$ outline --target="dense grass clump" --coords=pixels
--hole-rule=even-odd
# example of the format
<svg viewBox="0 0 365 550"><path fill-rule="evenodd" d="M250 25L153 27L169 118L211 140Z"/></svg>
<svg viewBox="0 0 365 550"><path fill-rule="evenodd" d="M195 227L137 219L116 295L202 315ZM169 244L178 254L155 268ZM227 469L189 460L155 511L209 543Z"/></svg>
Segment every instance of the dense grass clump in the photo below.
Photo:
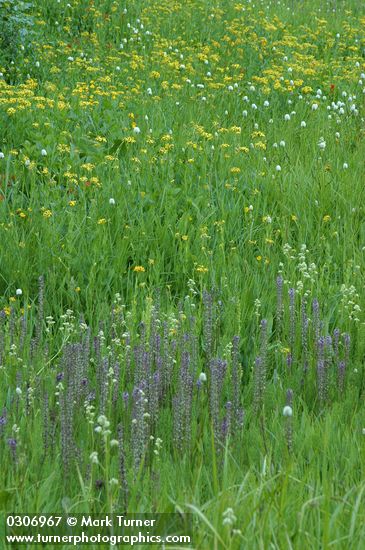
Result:
<svg viewBox="0 0 365 550"><path fill-rule="evenodd" d="M364 468L365 420L362 408L365 388L364 270L365 266L364 183L365 12L360 2L178 1L34 0L30 3L0 0L0 334L0 509L9 512L191 512L193 519L193 546L198 549L362 548L364 536Z"/></svg>

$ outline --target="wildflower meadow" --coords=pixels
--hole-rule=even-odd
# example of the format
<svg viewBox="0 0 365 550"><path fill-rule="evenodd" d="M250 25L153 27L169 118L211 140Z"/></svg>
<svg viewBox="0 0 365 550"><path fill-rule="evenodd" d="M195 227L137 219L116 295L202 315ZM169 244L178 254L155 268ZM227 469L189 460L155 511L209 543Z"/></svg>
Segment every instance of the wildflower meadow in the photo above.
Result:
<svg viewBox="0 0 365 550"><path fill-rule="evenodd" d="M189 518L190 542L161 542L154 547L205 550L360 550L365 547L365 286L365 4L357 0L28 0L0 0L0 477L0 548L40 548L36 541L17 543L6 538L8 514L49 515L165 514ZM133 543L95 540L84 548L132 547ZM84 543L49 542L42 541L44 549L84 547ZM133 548L149 548L141 538Z"/></svg>

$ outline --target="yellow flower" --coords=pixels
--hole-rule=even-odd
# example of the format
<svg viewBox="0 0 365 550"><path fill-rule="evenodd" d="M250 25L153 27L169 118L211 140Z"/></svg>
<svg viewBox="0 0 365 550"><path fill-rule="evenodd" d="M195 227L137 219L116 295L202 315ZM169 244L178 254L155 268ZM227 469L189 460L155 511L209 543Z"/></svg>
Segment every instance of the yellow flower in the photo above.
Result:
<svg viewBox="0 0 365 550"><path fill-rule="evenodd" d="M296 215L292 214L291 216L291 220L293 221L297 221L298 219Z"/></svg>
<svg viewBox="0 0 365 550"><path fill-rule="evenodd" d="M107 222L108 221L104 218L100 218L97 222L98 225L106 224Z"/></svg>
<svg viewBox="0 0 365 550"><path fill-rule="evenodd" d="M198 265L198 267L196 269L197 272L202 273L206 273L208 272L208 268L202 265Z"/></svg>
<svg viewBox="0 0 365 550"><path fill-rule="evenodd" d="M188 235L182 235L181 238L183 241L187 241L188 239Z"/></svg>
<svg viewBox="0 0 365 550"><path fill-rule="evenodd" d="M133 271L136 272L145 272L145 268L143 266L139 265L135 266L134 265Z"/></svg>
<svg viewBox="0 0 365 550"><path fill-rule="evenodd" d="M69 153L70 151L70 146L66 144L58 144L57 146L57 150L62 153L62 152L66 152Z"/></svg>
<svg viewBox="0 0 365 550"><path fill-rule="evenodd" d="M313 90L310 86L306 86L302 88L301 92L304 94L308 94L312 92Z"/></svg>
<svg viewBox="0 0 365 550"><path fill-rule="evenodd" d="M92 169L96 166L94 164L90 163L86 163L82 165L81 164L81 168L82 168L89 172L93 170Z"/></svg>
<svg viewBox="0 0 365 550"><path fill-rule="evenodd" d="M329 215L325 215L323 218L323 220L325 223L330 221L331 220L331 216Z"/></svg>
<svg viewBox="0 0 365 550"><path fill-rule="evenodd" d="M76 205L76 201L75 200L71 200L70 202L69 200L69 205L70 207L74 207Z"/></svg>
<svg viewBox="0 0 365 550"><path fill-rule="evenodd" d="M44 218L48 219L49 218L53 215L51 211L52 210L46 209L45 209L42 214Z"/></svg>

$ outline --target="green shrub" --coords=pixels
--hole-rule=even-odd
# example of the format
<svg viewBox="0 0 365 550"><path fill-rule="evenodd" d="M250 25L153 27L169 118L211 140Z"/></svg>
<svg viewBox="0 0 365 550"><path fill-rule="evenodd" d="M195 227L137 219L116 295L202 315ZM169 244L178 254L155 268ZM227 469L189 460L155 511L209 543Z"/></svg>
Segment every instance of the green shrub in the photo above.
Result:
<svg viewBox="0 0 365 550"><path fill-rule="evenodd" d="M16 70L16 62L20 52L25 50L30 42L30 38L32 33L33 19L29 12L33 4L15 0L0 0L0 61L1 67L8 73L8 79Z"/></svg>

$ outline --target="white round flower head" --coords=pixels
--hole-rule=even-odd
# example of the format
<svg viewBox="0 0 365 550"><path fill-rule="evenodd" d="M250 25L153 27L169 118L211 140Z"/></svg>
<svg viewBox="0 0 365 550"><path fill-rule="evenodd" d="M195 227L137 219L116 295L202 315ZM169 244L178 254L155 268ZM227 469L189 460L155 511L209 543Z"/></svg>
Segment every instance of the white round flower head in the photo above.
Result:
<svg viewBox="0 0 365 550"><path fill-rule="evenodd" d="M109 204L111 205L115 205L115 199L114 198L110 198L109 200Z"/></svg>
<svg viewBox="0 0 365 550"><path fill-rule="evenodd" d="M288 405L283 408L283 415L286 417L291 417L293 413L292 407L291 407Z"/></svg>
<svg viewBox="0 0 365 550"><path fill-rule="evenodd" d="M290 114L285 114L284 119L285 121L289 121L291 117L290 118Z"/></svg>
<svg viewBox="0 0 365 550"><path fill-rule="evenodd" d="M306 122L305 121L301 121L301 127L304 128L306 127Z"/></svg>
<svg viewBox="0 0 365 550"><path fill-rule="evenodd" d="M98 424L99 424L105 428L108 428L110 426L110 422L107 419L105 415L99 415L98 420L97 418Z"/></svg>
<svg viewBox="0 0 365 550"><path fill-rule="evenodd" d="M110 440L110 447L115 447L119 446L119 444L118 440L114 439Z"/></svg>
<svg viewBox="0 0 365 550"><path fill-rule="evenodd" d="M202 382L206 382L207 378L206 374L203 372L201 372L199 376L199 380Z"/></svg>
<svg viewBox="0 0 365 550"><path fill-rule="evenodd" d="M136 125L133 129L133 131L135 134L139 134L141 131L139 127L137 126Z"/></svg>
<svg viewBox="0 0 365 550"><path fill-rule="evenodd" d="M17 296L21 296L23 294L22 289L18 288L17 290L16 288L16 294Z"/></svg>
<svg viewBox="0 0 365 550"><path fill-rule="evenodd" d="M15 389L17 395L19 396L23 393L22 392L21 388L17 387L16 390Z"/></svg>
<svg viewBox="0 0 365 550"><path fill-rule="evenodd" d="M280 142L280 146L282 147L286 147L284 146L286 145L284 140L281 140Z"/></svg>
<svg viewBox="0 0 365 550"><path fill-rule="evenodd" d="M312 110L315 111L318 109L318 104L316 103L315 102L312 106Z"/></svg>
<svg viewBox="0 0 365 550"><path fill-rule="evenodd" d="M343 169L348 169L348 163L344 162L346 163L343 163Z"/></svg>
<svg viewBox="0 0 365 550"><path fill-rule="evenodd" d="M0 151L0 159L4 159L5 157L4 153Z"/></svg>
<svg viewBox="0 0 365 550"><path fill-rule="evenodd" d="M362 428L362 435L364 435L365 437L365 428Z"/></svg>
<svg viewBox="0 0 365 550"><path fill-rule="evenodd" d="M320 137L318 143L318 147L323 150L326 148L326 142L323 137Z"/></svg>
<svg viewBox="0 0 365 550"><path fill-rule="evenodd" d="M42 149L41 151L41 155L43 156L47 156L47 152L46 149Z"/></svg>
<svg viewBox="0 0 365 550"><path fill-rule="evenodd" d="M237 520L237 519L232 508L227 508L223 513L223 525L233 525Z"/></svg>
<svg viewBox="0 0 365 550"><path fill-rule="evenodd" d="M279 165L277 165L275 169L276 169L277 172L280 172L281 170L281 166Z"/></svg>
<svg viewBox="0 0 365 550"><path fill-rule="evenodd" d="M98 464L98 453L96 452L92 452L90 455L90 459L92 464Z"/></svg>

